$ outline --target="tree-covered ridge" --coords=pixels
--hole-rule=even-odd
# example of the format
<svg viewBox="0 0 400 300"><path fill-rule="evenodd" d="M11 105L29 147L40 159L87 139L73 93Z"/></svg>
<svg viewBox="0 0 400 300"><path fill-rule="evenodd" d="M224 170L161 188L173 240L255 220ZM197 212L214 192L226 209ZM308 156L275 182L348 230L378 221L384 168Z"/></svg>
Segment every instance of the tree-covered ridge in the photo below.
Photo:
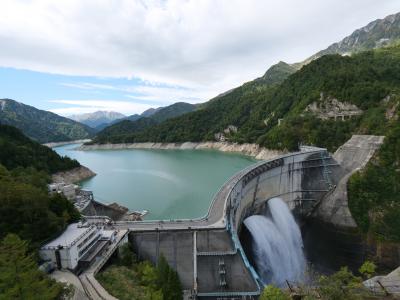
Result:
<svg viewBox="0 0 400 300"><path fill-rule="evenodd" d="M52 196L48 196L47 185L50 176L45 171L38 171L32 167L26 168L18 167L10 171L0 164L0 239L11 233L16 234L21 238L30 242L31 248L36 248L43 242L57 235L65 229L66 225L80 219L80 215L71 202L59 194Z"/></svg>
<svg viewBox="0 0 400 300"><path fill-rule="evenodd" d="M20 167L26 168L29 167L35 168L36 170L43 171L47 173L54 173L58 171L65 171L80 166L79 162L66 157L60 157L55 151L32 140L25 136L21 131L14 127L0 124L0 163L8 169L11 170Z"/></svg>
<svg viewBox="0 0 400 300"><path fill-rule="evenodd" d="M387 124L385 116L385 105L383 99L390 95L397 95L400 81L400 46L372 51L365 52L349 57L344 57L337 55L331 55L325 56L309 64L288 78L279 88L269 105L271 125L267 126L267 132L259 137L258 143L270 148L286 148L293 151L299 143L312 144L325 147L332 151L335 149L354 133L371 134L384 134ZM313 102L321 101L321 92L330 96L357 106L365 112L361 116L345 121L321 120L314 115L305 112L305 108ZM282 119L281 126L277 125L278 119Z"/></svg>
<svg viewBox="0 0 400 300"><path fill-rule="evenodd" d="M197 106L189 103L182 102L178 102L171 105L164 107L161 108L149 117L159 123L168 119L170 119L196 110Z"/></svg>
<svg viewBox="0 0 400 300"><path fill-rule="evenodd" d="M20 129L27 136L41 143L65 141L83 139L91 137L94 133L94 129L72 120L47 111L40 110L28 105L9 99L0 99L0 124L5 124L14 126Z"/></svg>
<svg viewBox="0 0 400 300"><path fill-rule="evenodd" d="M106 141L108 136L114 136L118 140L121 134L123 136L125 132L135 133L140 132L154 125L159 124L154 120L147 117L143 117L135 121L125 120L121 121L115 124L105 128L97 134L96 139L99 140L103 140L103 136Z"/></svg>
<svg viewBox="0 0 400 300"><path fill-rule="evenodd" d="M282 61L280 61L280 62L270 67L263 76L255 80L258 84L279 84L283 82L286 78L297 71L298 69L292 65L286 63Z"/></svg>
<svg viewBox="0 0 400 300"><path fill-rule="evenodd" d="M281 85L261 85L255 82L250 82L210 102L201 109L166 121L141 131L132 132L121 130L118 135L106 134L93 141L98 143L143 142L194 142L215 140L214 135L230 125L238 126L238 132L230 135L228 139L234 142L244 143L245 142L256 143L269 148L295 150L300 143L324 146L333 151L354 133L382 134L386 127L384 108L382 100L390 94L396 94L400 85L400 45L378 50L363 52L353 56L327 55L312 62L290 76ZM321 101L321 93L355 105L364 111L362 115L346 121L323 120L312 114L305 112L306 107L313 102Z"/></svg>
<svg viewBox="0 0 400 300"><path fill-rule="evenodd" d="M177 117L184 114L191 112L197 109L197 106L195 105L183 102L178 102L168 106L150 110L145 111L142 115L133 115L126 118L118 122L113 122L113 124L106 127L97 134L97 140L107 140L107 136L124 136L127 132L131 134L142 131L166 120Z"/></svg>

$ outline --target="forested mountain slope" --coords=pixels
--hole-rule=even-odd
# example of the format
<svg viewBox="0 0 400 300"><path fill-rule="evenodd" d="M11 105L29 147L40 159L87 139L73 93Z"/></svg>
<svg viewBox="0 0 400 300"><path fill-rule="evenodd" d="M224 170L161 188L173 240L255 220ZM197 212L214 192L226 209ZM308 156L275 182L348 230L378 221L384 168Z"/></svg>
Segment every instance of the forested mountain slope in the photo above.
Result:
<svg viewBox="0 0 400 300"><path fill-rule="evenodd" d="M396 101L400 82L400 46L395 46L372 51L363 52L352 56L328 55L315 60L290 76L281 85L259 85L255 82L248 83L209 103L202 109L171 119L139 132L120 131L118 135L103 135L93 142L165 142L206 141L215 140L215 134L222 132L230 125L236 126L238 130L225 135L227 139L234 142L247 142L256 143L269 148L294 150L301 143L325 146L332 151L353 133L369 133L382 134L386 129L385 109ZM346 105L353 109L355 114L342 121L323 116L323 107L330 106L340 114L341 110L344 114L353 112ZM392 94L390 103L385 103L383 99ZM315 112L309 105L317 107Z"/></svg>
<svg viewBox="0 0 400 300"><path fill-rule="evenodd" d="M50 112L37 109L31 106L9 99L0 99L0 124L5 124L17 127L26 135L35 140L41 143L65 141L83 139L91 137L94 133L93 129L87 126L77 122Z"/></svg>
<svg viewBox="0 0 400 300"><path fill-rule="evenodd" d="M6 125L0 125L0 163L8 169L11 170L20 167L24 168L31 167L39 171L43 171L48 174L55 173L55 172L68 170L80 166L79 162L66 157L60 157L56 152L49 148L38 143L23 135L21 131L14 127Z"/></svg>
<svg viewBox="0 0 400 300"><path fill-rule="evenodd" d="M293 64L282 62L272 66L263 76L224 93L200 105L197 111L163 123L142 133L138 131L136 125L132 131L126 126L116 128L111 132L101 132L96 138L94 142L101 143L111 142L111 143L140 141L175 142L213 140L231 124L239 128L237 133L232 132L224 133L224 139L236 142L253 142L274 148L282 148L295 149L299 142L310 143L317 143L325 129L317 130L311 130L316 125L325 126L327 130L325 134L332 135L334 131L338 138L336 142L332 142L335 137L329 136L325 145L332 150L349 136L350 132L356 131L367 132L367 128L360 129L356 119L344 124L333 122L326 122L322 124L317 120L308 118L304 119L307 129L300 133L301 125L297 132L292 131L302 120L293 120L294 116L302 115L301 108L289 114L289 122L284 122L282 128L272 130L289 112L294 101L291 97L303 92L308 92L299 96L304 104L308 99L316 100L322 96L322 102L329 102L332 109L341 104L335 103L331 106L332 98L336 93L342 93L342 101L355 100L352 94L348 100L346 93L355 93L360 90L360 97L366 96L365 101L369 103L364 105L370 106L369 98L376 98L376 93L384 94L380 83L377 92L369 84L369 80L374 81L385 80L369 71L367 65L369 60L375 64L375 70L380 62L375 59L362 56L349 61L338 56L324 59L296 75L289 81L281 86L277 87L291 75L295 73L303 66L328 54L343 54L350 55L361 51L381 48L390 45L395 45L400 39L400 12L374 21L363 27L354 31L351 35L319 52L302 62ZM326 82L320 82L320 86L316 86L317 77L322 75L327 81L334 80L327 77L340 77L343 73L336 86ZM356 72L349 72L352 63L356 65L361 59L364 66L357 66L358 72L362 72L362 80L354 81L357 76ZM350 76L357 87L343 86L343 82L347 80L346 76ZM303 85L309 85L311 89L299 91L293 89L303 89L301 81L307 81ZM333 68L338 70L334 71L328 69L325 73L317 68ZM276 137L285 131L280 142ZM304 136L309 130L314 132L305 138ZM340 65L335 66L336 60ZM329 89L324 90L327 84ZM299 136L292 139L293 135ZM365 89L360 85L366 85ZM292 128L286 131L288 127Z"/></svg>
<svg viewBox="0 0 400 300"><path fill-rule="evenodd" d="M0 125L0 239L4 238L7 234L12 233L16 234L23 239L29 241L31 248L36 248L44 241L61 232L68 223L78 220L80 215L71 202L59 195L48 196L47 185L50 179L50 174L59 171L68 170L80 166L78 162L65 157L61 157L55 152L49 148L41 145L25 136L16 128L6 125Z"/></svg>
<svg viewBox="0 0 400 300"><path fill-rule="evenodd" d="M196 110L198 106L183 102L178 102L171 105L165 107L161 107L156 109L150 109L146 111L140 115L134 115L127 117L120 121L115 122L111 125L106 127L97 134L97 139L102 139L102 137L115 136L123 136L126 132L132 133L139 132L150 127L169 119L180 116L185 114Z"/></svg>

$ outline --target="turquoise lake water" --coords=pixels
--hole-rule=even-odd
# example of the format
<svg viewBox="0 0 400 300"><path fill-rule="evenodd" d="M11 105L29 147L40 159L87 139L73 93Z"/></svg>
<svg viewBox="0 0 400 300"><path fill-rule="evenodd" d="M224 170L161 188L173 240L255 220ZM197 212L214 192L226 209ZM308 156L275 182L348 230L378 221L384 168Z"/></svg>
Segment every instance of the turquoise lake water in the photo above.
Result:
<svg viewBox="0 0 400 300"><path fill-rule="evenodd" d="M222 153L217 151L195 150L109 150L79 151L73 150L79 145L75 144L53 148L61 155L67 155L78 160L81 164L93 170L98 175L81 183L82 188L92 190L96 200L105 203L116 202L133 210L149 210L146 219L160 219L193 218L205 216L214 195L225 181L238 171L256 162L256 160L242 155Z"/></svg>

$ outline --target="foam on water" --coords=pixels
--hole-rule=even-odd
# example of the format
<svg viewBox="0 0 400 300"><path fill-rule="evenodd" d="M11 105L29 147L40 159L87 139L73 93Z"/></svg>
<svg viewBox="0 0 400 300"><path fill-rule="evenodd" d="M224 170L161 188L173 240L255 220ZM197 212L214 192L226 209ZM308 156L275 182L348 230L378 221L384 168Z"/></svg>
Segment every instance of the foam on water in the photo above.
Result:
<svg viewBox="0 0 400 300"><path fill-rule="evenodd" d="M303 244L300 230L291 212L285 202L278 198L274 198L268 201L269 216L259 215L254 215L249 217L244 220L244 224L251 233L253 242L252 249L254 259L258 273L262 279L266 284L272 283L279 286L285 285L285 280L292 282L301 282L303 279L306 263L303 251Z"/></svg>

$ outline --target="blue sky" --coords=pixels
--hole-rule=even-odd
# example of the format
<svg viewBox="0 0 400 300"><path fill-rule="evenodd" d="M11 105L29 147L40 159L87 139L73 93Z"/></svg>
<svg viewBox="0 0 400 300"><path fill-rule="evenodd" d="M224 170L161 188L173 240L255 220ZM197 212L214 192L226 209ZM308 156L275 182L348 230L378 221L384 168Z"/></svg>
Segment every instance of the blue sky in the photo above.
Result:
<svg viewBox="0 0 400 300"><path fill-rule="evenodd" d="M85 76L69 76L2 67L0 71L0 89L2 98L10 98L41 109L48 110L63 115L68 115L91 112L98 110L118 111L127 115L141 112L151 107L164 106L179 101L194 103L201 102L201 98L191 97L197 94L189 88L166 84L146 82L137 78L120 78Z"/></svg>
<svg viewBox="0 0 400 300"><path fill-rule="evenodd" d="M63 115L93 112L97 110L112 110L127 114L139 113L151 107L164 106L179 101L195 103L206 101L219 94L260 76L273 64L281 60L291 63L301 61L372 21L400 11L400 0L282 0L278 1L272 0L121 0L117 1L101 0L1 0L0 8L0 98L9 98Z"/></svg>

